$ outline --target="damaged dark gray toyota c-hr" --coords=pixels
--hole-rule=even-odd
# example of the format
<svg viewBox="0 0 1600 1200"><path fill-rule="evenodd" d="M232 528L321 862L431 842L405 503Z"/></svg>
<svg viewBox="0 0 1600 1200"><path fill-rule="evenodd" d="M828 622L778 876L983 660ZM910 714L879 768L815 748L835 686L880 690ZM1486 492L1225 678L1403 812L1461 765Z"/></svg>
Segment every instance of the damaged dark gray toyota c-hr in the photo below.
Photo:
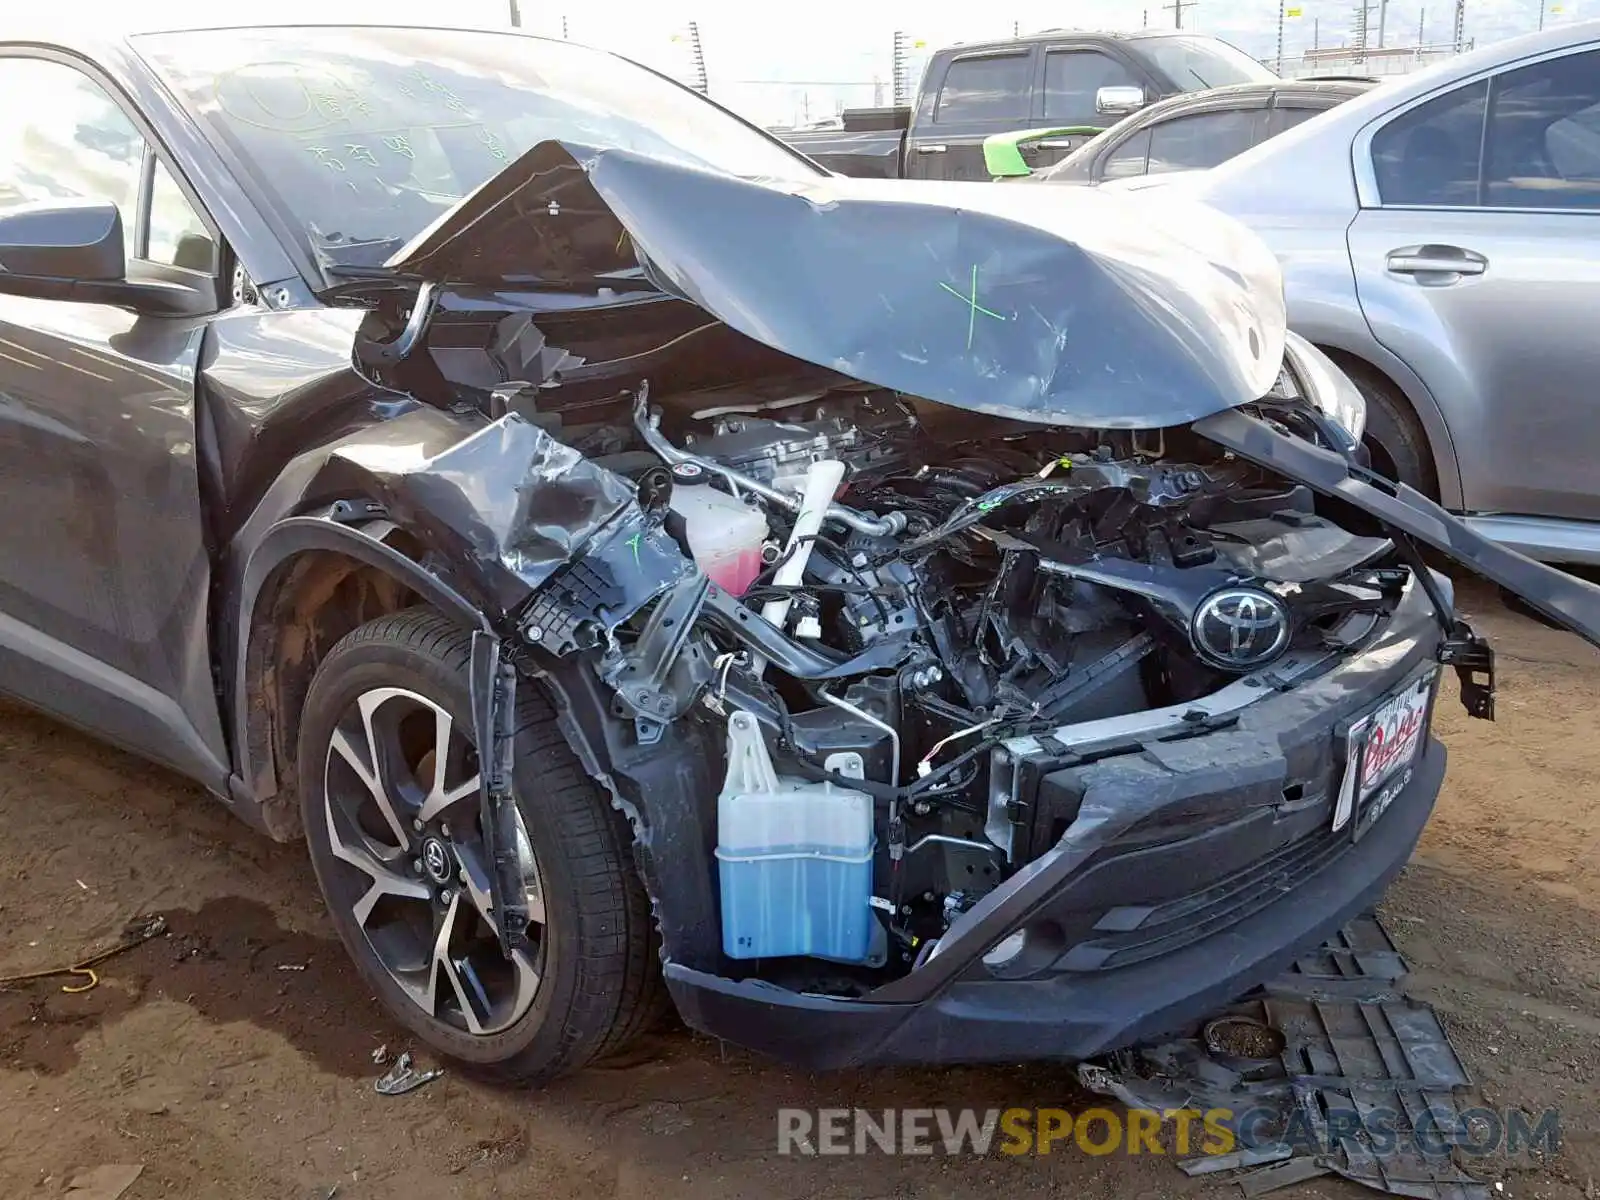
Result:
<svg viewBox="0 0 1600 1200"><path fill-rule="evenodd" d="M1269 252L1229 219L1179 202L1033 189L836 179L693 92L609 55L508 33L325 27L160 33L107 43L21 35L0 43L0 83L31 102L0 120L17 154L0 168L0 484L9 515L0 562L0 688L187 773L274 838L306 838L338 934L390 1013L438 1051L503 1079L543 1079L617 1048L648 1021L665 989L692 1027L807 1065L1085 1056L1183 1026L1266 978L1374 900L1408 858L1440 788L1446 752L1428 731L1441 676L1454 672L1473 715L1493 715L1493 660L1422 555L1442 551L1595 642L1600 591L1490 544L1423 497L1363 468L1361 398L1323 354L1286 331L1279 279Z"/></svg>

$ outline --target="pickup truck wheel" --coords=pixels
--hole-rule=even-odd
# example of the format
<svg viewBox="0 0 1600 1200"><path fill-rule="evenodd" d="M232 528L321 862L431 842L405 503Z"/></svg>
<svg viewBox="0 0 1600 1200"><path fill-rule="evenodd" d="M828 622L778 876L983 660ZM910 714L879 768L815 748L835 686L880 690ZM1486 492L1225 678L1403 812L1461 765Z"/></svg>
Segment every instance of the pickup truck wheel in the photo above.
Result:
<svg viewBox="0 0 1600 1200"><path fill-rule="evenodd" d="M1367 403L1367 427L1364 442L1371 454L1373 469L1379 474L1407 485L1434 499L1439 497L1437 475L1425 432L1408 402L1387 378L1365 364L1341 356L1337 362L1361 392Z"/></svg>
<svg viewBox="0 0 1600 1200"><path fill-rule="evenodd" d="M471 729L468 680L470 634L429 609L413 609L362 625L333 647L315 674L302 714L298 760L302 813L315 872L340 938L390 1014L431 1048L478 1075L525 1085L544 1081L621 1047L659 1007L661 991L647 898L628 858L626 825L579 766L544 695L529 684L518 689L514 783L519 828L518 853L529 915L529 949L506 960L490 923L489 866L479 821L478 762Z"/></svg>

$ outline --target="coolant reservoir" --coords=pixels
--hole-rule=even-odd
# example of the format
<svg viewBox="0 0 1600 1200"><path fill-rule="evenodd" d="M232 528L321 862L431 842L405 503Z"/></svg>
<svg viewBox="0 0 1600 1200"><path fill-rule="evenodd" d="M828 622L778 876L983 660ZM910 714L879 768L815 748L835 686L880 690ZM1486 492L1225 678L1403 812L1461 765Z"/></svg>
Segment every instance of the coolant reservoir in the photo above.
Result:
<svg viewBox="0 0 1600 1200"><path fill-rule="evenodd" d="M674 466L670 508L684 519L689 547L698 566L713 582L734 596L742 596L761 571L761 549L770 530L764 513L712 486L705 470L697 465L685 463Z"/></svg>

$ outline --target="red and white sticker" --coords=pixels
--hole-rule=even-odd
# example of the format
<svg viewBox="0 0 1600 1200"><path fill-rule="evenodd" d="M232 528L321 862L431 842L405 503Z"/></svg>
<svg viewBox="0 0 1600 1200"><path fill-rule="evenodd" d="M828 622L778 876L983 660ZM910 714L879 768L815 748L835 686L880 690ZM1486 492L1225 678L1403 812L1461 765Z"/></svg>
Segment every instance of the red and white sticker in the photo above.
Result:
<svg viewBox="0 0 1600 1200"><path fill-rule="evenodd" d="M1368 800L1388 782L1411 766L1417 757L1424 741L1435 672L1430 672L1384 702L1375 712L1352 728L1349 740L1347 764L1333 821L1334 830L1343 827L1356 811L1366 808Z"/></svg>

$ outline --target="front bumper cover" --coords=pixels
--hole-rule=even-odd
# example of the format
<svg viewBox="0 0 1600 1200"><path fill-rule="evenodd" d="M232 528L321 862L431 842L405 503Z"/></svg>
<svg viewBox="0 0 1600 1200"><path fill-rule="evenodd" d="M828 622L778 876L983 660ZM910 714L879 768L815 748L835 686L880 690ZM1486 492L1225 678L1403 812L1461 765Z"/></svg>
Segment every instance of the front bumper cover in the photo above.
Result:
<svg viewBox="0 0 1600 1200"><path fill-rule="evenodd" d="M1390 692L1437 662L1441 631L1423 590L1413 584L1381 637L1359 654L1275 692L1270 675L1262 677L1262 697L1219 726L1189 737L1136 739L1123 753L1085 758L1044 746L1024 798L1035 807L1070 797L1066 830L1054 844L954 922L931 957L911 973L858 999L801 994L761 981L735 981L667 962L666 982L685 1021L702 1031L811 1069L902 1062L972 1062L1048 1058L1079 1059L1185 1028L1277 973L1376 901L1410 857L1442 784L1447 752L1430 738L1388 810L1360 838L1330 828L1344 756L1338 730L1380 703ZM1021 951L993 968L983 957L1021 931Z"/></svg>

